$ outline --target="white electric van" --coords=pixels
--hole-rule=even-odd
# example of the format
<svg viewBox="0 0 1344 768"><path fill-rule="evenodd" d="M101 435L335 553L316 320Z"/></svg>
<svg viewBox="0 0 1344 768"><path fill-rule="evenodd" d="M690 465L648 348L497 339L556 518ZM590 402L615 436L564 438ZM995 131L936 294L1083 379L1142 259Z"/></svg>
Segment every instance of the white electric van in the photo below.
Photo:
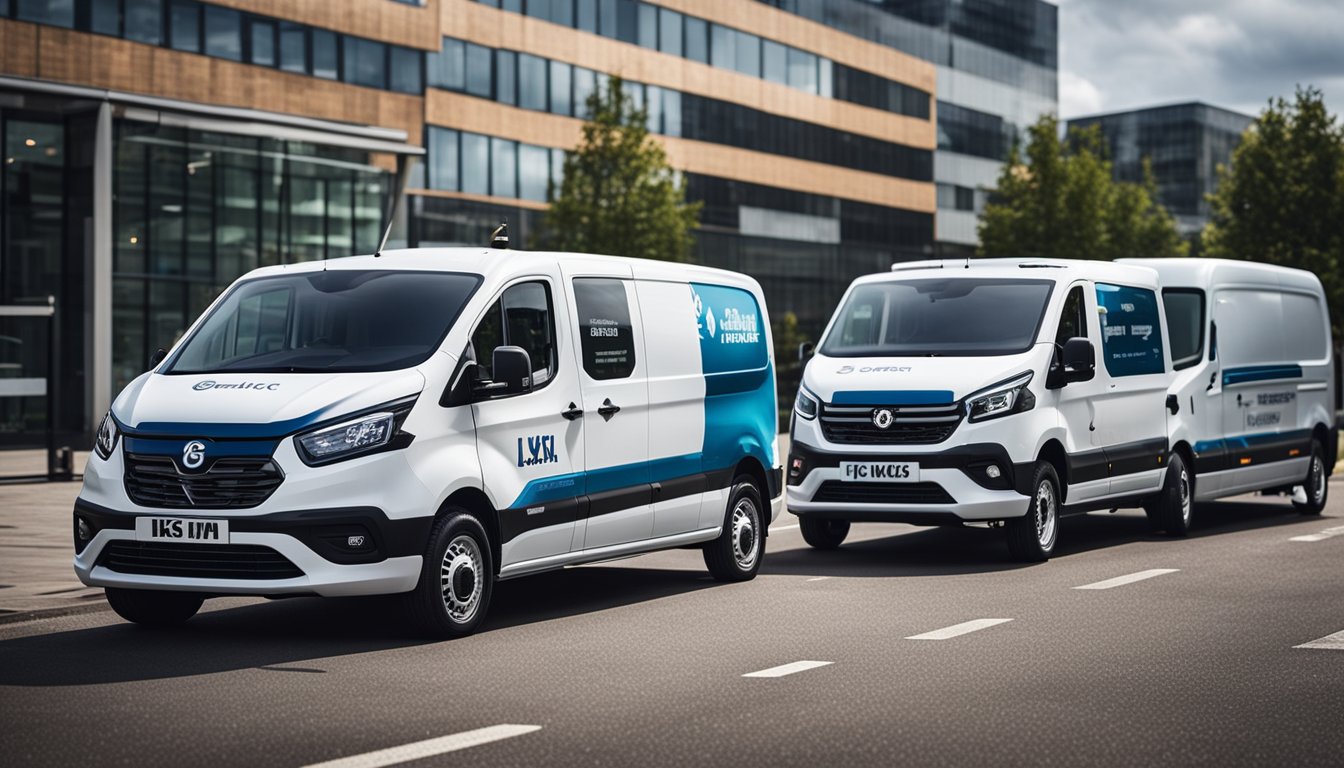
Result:
<svg viewBox="0 0 1344 768"><path fill-rule="evenodd" d="M1173 449L1183 455L1192 474L1182 479L1182 493L1199 502L1251 491L1286 492L1302 514L1319 514L1326 504L1328 484L1337 457L1334 364L1327 304L1320 281L1311 272L1248 262L1199 259L1136 259L1123 262L1155 269L1161 281L1175 376L1170 389L1173 408L1180 409L1171 434ZM1170 521L1183 534L1190 521Z"/></svg>
<svg viewBox="0 0 1344 768"><path fill-rule="evenodd" d="M722 580L750 580L760 567L768 526L778 510L782 471L776 459L776 398L769 322L760 286L747 276L700 267L620 258L473 248L412 250L255 270L224 292L164 358L120 393L100 428L74 511L75 571L87 585L104 587L112 607L128 620L149 624L180 624L213 595L357 595L402 593L412 617L432 634L454 637L476 629L486 612L495 580L670 547L701 546L710 573Z"/></svg>
<svg viewBox="0 0 1344 768"><path fill-rule="evenodd" d="M891 273L861 277L851 285L807 364L795 405L787 473L787 509L799 517L804 538L815 548L839 547L853 521L934 525L982 522L1005 526L1012 555L1026 561L1045 560L1055 550L1060 516L1128 505L1146 505L1162 516L1181 515L1174 477L1184 470L1181 456L1169 452L1167 396L1171 369L1157 275L1149 268L1088 261L978 260L897 264Z"/></svg>

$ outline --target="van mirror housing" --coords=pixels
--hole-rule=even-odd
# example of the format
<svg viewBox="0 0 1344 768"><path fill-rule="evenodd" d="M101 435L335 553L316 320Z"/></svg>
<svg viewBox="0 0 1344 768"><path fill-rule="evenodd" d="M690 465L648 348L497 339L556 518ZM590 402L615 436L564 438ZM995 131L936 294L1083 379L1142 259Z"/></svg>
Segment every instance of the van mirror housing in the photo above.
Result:
<svg viewBox="0 0 1344 768"><path fill-rule="evenodd" d="M155 368L165 360L167 356L167 351L163 348L157 348L155 352L150 356L149 363L149 368L151 369Z"/></svg>
<svg viewBox="0 0 1344 768"><path fill-rule="evenodd" d="M493 351L491 368L493 379L488 385L489 396L496 397L524 394L532 390L532 366L529 353L525 349L515 346L500 346Z"/></svg>
<svg viewBox="0 0 1344 768"><path fill-rule="evenodd" d="M804 365L814 356L816 346L815 342L809 341L804 341L799 345L798 352L799 363Z"/></svg>
<svg viewBox="0 0 1344 768"><path fill-rule="evenodd" d="M1062 383L1089 381L1095 376L1095 349L1091 341L1082 337L1075 337L1067 340L1064 345L1062 353Z"/></svg>

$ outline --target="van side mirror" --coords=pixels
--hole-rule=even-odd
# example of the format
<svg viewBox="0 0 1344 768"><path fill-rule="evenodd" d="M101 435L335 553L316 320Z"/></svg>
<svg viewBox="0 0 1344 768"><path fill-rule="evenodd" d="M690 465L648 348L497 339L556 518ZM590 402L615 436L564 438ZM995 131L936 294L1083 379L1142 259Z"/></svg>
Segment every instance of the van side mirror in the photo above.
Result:
<svg viewBox="0 0 1344 768"><path fill-rule="evenodd" d="M157 348L155 352L149 357L149 368L151 369L155 368L167 358L167 351L163 348Z"/></svg>
<svg viewBox="0 0 1344 768"><path fill-rule="evenodd" d="M500 346L493 351L491 365L492 380L478 381L472 389L477 398L493 398L524 394L532 390L532 366L529 353L525 349L515 346Z"/></svg>
<svg viewBox="0 0 1344 768"><path fill-rule="evenodd" d="M798 352L799 363L804 365L814 356L816 346L815 342L809 341L804 341L799 345Z"/></svg>
<svg viewBox="0 0 1344 768"><path fill-rule="evenodd" d="M1083 337L1075 337L1067 340L1061 349L1059 362L1051 367L1047 380L1047 389L1058 389L1069 383L1093 380L1095 373L1095 349L1090 340Z"/></svg>

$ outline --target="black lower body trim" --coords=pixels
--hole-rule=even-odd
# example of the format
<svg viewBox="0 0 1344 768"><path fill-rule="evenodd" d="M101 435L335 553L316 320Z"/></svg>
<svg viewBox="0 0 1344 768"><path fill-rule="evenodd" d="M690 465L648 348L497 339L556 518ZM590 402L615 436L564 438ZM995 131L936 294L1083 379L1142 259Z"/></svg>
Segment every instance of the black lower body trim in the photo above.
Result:
<svg viewBox="0 0 1344 768"><path fill-rule="evenodd" d="M838 468L842 462L859 461L908 461L918 463L921 469L952 468L960 470L978 485L989 490L1013 490L1017 488L1015 480L1020 465L1014 465L1002 444L969 444L935 452L878 454L870 453L830 452L795 442L791 446L788 462L788 485L800 485L814 468ZM990 478L985 471L991 464L999 466L1001 473L999 478ZM1029 472L1024 482L1029 485L1031 478ZM801 460L801 467L795 468Z"/></svg>
<svg viewBox="0 0 1344 768"><path fill-rule="evenodd" d="M860 507L841 510L809 510L805 512L791 512L799 517L805 517L811 520L841 520L851 522L890 523L902 523L923 526L938 526L961 525L968 521L950 512L928 511L929 512L909 511L892 512L867 510Z"/></svg>
<svg viewBox="0 0 1344 768"><path fill-rule="evenodd" d="M388 558L423 554L433 517L423 517L399 520L390 520L382 510L372 507L357 507L286 511L246 517L226 516L193 510L189 515L180 510L164 510L160 512L128 512L113 510L77 498L74 509L74 517L82 519L95 530L108 529L133 530L138 517L170 517L190 519L228 519L231 532L281 533L294 537L324 559L337 564L355 564L380 562ZM364 537L362 545L350 546L351 537ZM82 543L76 534L75 541L77 551L82 550Z"/></svg>
<svg viewBox="0 0 1344 768"><path fill-rule="evenodd" d="M1196 475L1310 456L1313 431L1309 429L1300 429L1286 432L1228 438L1216 441L1206 441L1196 444L1197 448L1204 447L1194 453L1194 470ZM1331 446L1326 446L1326 450L1331 450ZM1205 446L1205 442L1214 444Z"/></svg>

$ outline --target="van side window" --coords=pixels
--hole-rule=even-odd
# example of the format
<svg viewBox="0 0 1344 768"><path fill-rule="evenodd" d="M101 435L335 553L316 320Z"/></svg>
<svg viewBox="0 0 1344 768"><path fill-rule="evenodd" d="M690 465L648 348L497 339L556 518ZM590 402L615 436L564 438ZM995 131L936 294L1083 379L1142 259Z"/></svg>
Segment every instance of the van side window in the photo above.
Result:
<svg viewBox="0 0 1344 768"><path fill-rule="evenodd" d="M1197 289L1163 289L1163 300L1170 340L1173 370L1181 370L1199 363L1203 355L1204 333L1204 292Z"/></svg>
<svg viewBox="0 0 1344 768"><path fill-rule="evenodd" d="M1057 332L1055 342L1061 348L1069 339L1077 337L1087 338L1086 308L1082 286L1075 286L1069 293L1065 300L1059 326Z"/></svg>
<svg viewBox="0 0 1344 768"><path fill-rule="evenodd" d="M472 347L482 378L490 378L493 351L500 346L519 346L528 352L532 363L534 388L542 387L554 377L557 359L552 304L548 285L540 282L526 282L509 287L482 318L471 338Z"/></svg>
<svg viewBox="0 0 1344 768"><path fill-rule="evenodd" d="M1096 288L1098 306L1105 310L1101 317L1103 357L1107 372L1114 377L1163 373L1165 369L1162 331L1156 295L1153 290L1097 283Z"/></svg>
<svg viewBox="0 0 1344 768"><path fill-rule="evenodd" d="M588 375L596 381L630 377L635 367L634 341L626 285L619 279L587 278L573 281L579 325L583 366Z"/></svg>

